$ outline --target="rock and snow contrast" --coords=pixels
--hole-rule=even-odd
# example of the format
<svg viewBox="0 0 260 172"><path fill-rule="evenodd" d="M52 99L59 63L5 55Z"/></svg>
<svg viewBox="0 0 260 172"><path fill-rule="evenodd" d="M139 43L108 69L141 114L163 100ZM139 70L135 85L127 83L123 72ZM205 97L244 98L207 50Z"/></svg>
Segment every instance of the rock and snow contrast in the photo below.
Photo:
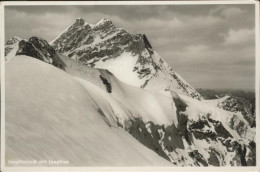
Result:
<svg viewBox="0 0 260 172"><path fill-rule="evenodd" d="M8 61L13 57L15 56L19 46L18 45L18 44L21 39L21 38L15 36L15 37L12 38L6 42L5 47L5 60Z"/></svg>
<svg viewBox="0 0 260 172"><path fill-rule="evenodd" d="M74 23L57 38L50 43L60 53L89 66L101 69L106 69L113 73L116 77L127 84L143 88L149 90L166 92L168 95L172 90L181 94L190 95L198 99L202 98L199 93L175 72L171 68L153 49L147 38L144 34L140 34L134 35L121 28L117 28L110 20L103 19L96 24L95 25L89 24L82 19L77 19L75 23Z"/></svg>
<svg viewBox="0 0 260 172"><path fill-rule="evenodd" d="M37 37L32 37L28 40L20 39L16 41L9 41L6 46L6 159L14 160L23 159L54 159L69 160L68 166L255 166L256 160L255 127L248 119L250 115L248 110L249 104L244 109L242 100L231 99L227 96L216 100L206 100L186 81L169 66L153 49L147 38L144 34L130 34L125 30L117 27L109 20L103 19L95 24L89 24L82 19L77 19L74 23L49 44L44 39Z"/></svg>

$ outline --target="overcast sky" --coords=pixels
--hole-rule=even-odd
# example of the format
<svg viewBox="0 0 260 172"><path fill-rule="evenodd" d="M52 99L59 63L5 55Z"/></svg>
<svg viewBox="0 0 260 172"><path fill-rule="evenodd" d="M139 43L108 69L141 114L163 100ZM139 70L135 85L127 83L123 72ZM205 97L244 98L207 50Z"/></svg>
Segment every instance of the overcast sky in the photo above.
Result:
<svg viewBox="0 0 260 172"><path fill-rule="evenodd" d="M27 39L32 36L39 36L49 41L57 37L60 33L74 22L76 18L83 18L86 22L94 24L102 18L106 18L112 20L115 25L119 27L124 28L131 33L145 33L152 45L154 50L158 52L162 58L166 60L172 67L177 72L193 86L196 88L220 88L243 89L254 89L255 51L254 36L255 38L254 13L254 5L185 5L151 6L143 5L141 6L15 6L5 7L5 32L6 40L14 36L16 36Z"/></svg>

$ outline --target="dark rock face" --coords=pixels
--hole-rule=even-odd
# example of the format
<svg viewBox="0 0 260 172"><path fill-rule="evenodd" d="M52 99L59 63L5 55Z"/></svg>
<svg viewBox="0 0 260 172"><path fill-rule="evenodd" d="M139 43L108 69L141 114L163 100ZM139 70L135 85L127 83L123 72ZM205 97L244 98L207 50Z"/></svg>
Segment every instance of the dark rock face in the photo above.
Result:
<svg viewBox="0 0 260 172"><path fill-rule="evenodd" d="M179 98L173 98L173 102L175 103L175 106L177 110L176 109L178 124L177 129L181 136L185 136L184 137L189 145L190 143L191 145L191 142L187 128L187 124L188 120L187 116L182 114L182 113L186 111L187 105Z"/></svg>
<svg viewBox="0 0 260 172"><path fill-rule="evenodd" d="M215 166L220 166L220 163L215 153L213 152L209 154L211 155L210 156L208 160L210 165Z"/></svg>
<svg viewBox="0 0 260 172"><path fill-rule="evenodd" d="M58 57L53 47L49 45L47 41L41 38L37 37L31 37L28 41L24 40L21 40L18 45L19 45L19 48L16 54L17 55L26 55L40 60L53 65L61 69L64 69L65 65Z"/></svg>
<svg viewBox="0 0 260 172"><path fill-rule="evenodd" d="M244 117L249 123L251 127L255 127L256 122L255 121L255 114L253 106L248 100L239 97L233 96L232 96L228 98L220 104L218 106L223 109L232 112L241 112Z"/></svg>
<svg viewBox="0 0 260 172"><path fill-rule="evenodd" d="M238 119L238 117L234 116L233 116L230 121L229 124L229 125L231 128L232 129L236 130L239 135L241 136L245 135L246 131L247 133L247 128L246 124Z"/></svg>
<svg viewBox="0 0 260 172"><path fill-rule="evenodd" d="M196 91L196 92L189 93L187 89L185 89L190 87L190 86L182 82L180 78L178 78L178 76L172 71L171 75L177 82L182 89L193 98L200 100L203 99L201 95Z"/></svg>
<svg viewBox="0 0 260 172"><path fill-rule="evenodd" d="M256 143L253 141L252 140L249 144L249 146L247 147L249 154L247 159L246 160L247 167L248 166L256 166Z"/></svg>
<svg viewBox="0 0 260 172"><path fill-rule="evenodd" d="M55 53L55 51L53 47L49 45L47 41L42 39L38 37L31 37L29 40L29 42L35 46L35 48L36 48L41 51L44 55L45 56L50 57L54 57Z"/></svg>
<svg viewBox="0 0 260 172"><path fill-rule="evenodd" d="M150 132L148 130L146 125L141 119L137 118L135 118L135 119L131 121L131 126L128 130L129 133L144 145L150 149L151 149L157 153L159 155L164 158L168 160L170 160L163 150L159 142L161 138L161 137L158 131L159 129L163 129L163 126L155 125L154 123L150 122L147 124L149 126Z"/></svg>
<svg viewBox="0 0 260 172"><path fill-rule="evenodd" d="M167 126L154 124L152 121L145 123L142 119L136 118L130 121L128 127L125 128L129 133L144 145L152 150L162 157L170 161L174 164L180 166L184 166L185 163L190 162L189 157L194 162L188 165L195 166L206 166L210 165L217 166L222 166L227 165L223 151L232 152L236 152L233 161L237 163L228 165L247 165L256 163L254 157L255 153L254 142L248 147L243 143L238 143L229 132L225 128L222 123L211 118L211 114L202 115L199 120L195 121L188 118L184 113L186 111L187 105L180 99L176 97L173 99L176 109L178 124L176 128L175 124ZM207 143L209 147L205 150L209 156L208 160L199 150L190 147L196 147L196 140L200 140ZM250 151L250 157L245 158L246 151ZM186 154L181 154L178 150L185 150ZM217 144L217 147L213 146ZM177 154L177 156L173 155Z"/></svg>
<svg viewBox="0 0 260 172"><path fill-rule="evenodd" d="M100 74L100 79L101 79L103 83L106 87L108 93L112 93L112 89L111 85L106 78L101 75Z"/></svg>
<svg viewBox="0 0 260 172"><path fill-rule="evenodd" d="M201 140L205 139L212 140L217 140L215 139L219 136L217 136L217 133L216 133L211 130L207 130L203 131L203 129L205 126L210 127L208 123L207 119L203 119L197 122L190 121L188 129L194 136L197 139Z"/></svg>
<svg viewBox="0 0 260 172"><path fill-rule="evenodd" d="M43 55L40 54L33 45L33 44L24 40L21 40L19 43L19 49L16 54L17 55L25 55L33 57L40 60L44 61L44 59Z"/></svg>
<svg viewBox="0 0 260 172"><path fill-rule="evenodd" d="M145 34L141 35L143 36L144 44L145 44L147 49L151 49L152 51L152 47Z"/></svg>
<svg viewBox="0 0 260 172"><path fill-rule="evenodd" d="M208 118L208 121L212 123L215 127L215 130L218 137L222 137L226 139L230 137L232 138L232 136L224 127L222 123L211 118Z"/></svg>
<svg viewBox="0 0 260 172"><path fill-rule="evenodd" d="M203 157L198 151L199 150L194 150L191 152L189 152L189 156L193 159L195 160L195 164L199 166L199 163L203 165L204 166L208 166L208 163L207 162Z"/></svg>
<svg viewBox="0 0 260 172"><path fill-rule="evenodd" d="M60 39L55 41L53 47L56 49L58 49L59 53L62 53L75 50L77 48L77 44L81 43L79 42L84 42L84 44L88 43L88 44L93 42L93 38L90 36L88 36L88 32L90 31L91 27L88 25L84 25L84 23L80 22L81 20L80 21L76 21L72 26L68 28L68 32L64 33L60 36ZM77 37L77 39L70 39L74 37ZM83 38L86 38L84 41ZM68 55L71 56L72 56L72 54ZM83 31L84 29L84 33Z"/></svg>
<svg viewBox="0 0 260 172"><path fill-rule="evenodd" d="M187 160L184 156L180 155L179 154L178 158L176 163L171 154L173 152L177 149L185 149L185 147L182 138L185 133L187 130L175 127L175 124L170 125L166 127L163 125L157 125L150 121L146 123L141 119L137 118L131 120L130 123L126 129L129 133L144 145L149 148L156 152L158 155L170 161L174 164L178 164L179 165L183 162ZM181 114L182 110L186 110L186 106L181 100L175 99L176 103L177 113Z"/></svg>
<svg viewBox="0 0 260 172"><path fill-rule="evenodd" d="M129 133L144 145L155 152L162 157L170 161L174 164L180 166L184 166L186 162L191 162L190 166L223 166L227 165L236 166L255 166L256 162L256 155L255 142L251 141L248 145L240 141L236 140L225 128L221 122L213 120L208 114L197 121L190 120L181 113L180 109L187 107L183 106L179 109L180 117L178 120L179 124L176 128L174 124L168 126L155 124L150 121L146 123L141 119L137 118L130 121L128 127L125 128ZM208 148L203 151L207 152L205 158L205 152L203 153L191 147L202 146L200 145L196 145L197 139L207 143ZM227 153L235 153L233 157L228 161ZM179 153L179 150L182 150L188 154Z"/></svg>

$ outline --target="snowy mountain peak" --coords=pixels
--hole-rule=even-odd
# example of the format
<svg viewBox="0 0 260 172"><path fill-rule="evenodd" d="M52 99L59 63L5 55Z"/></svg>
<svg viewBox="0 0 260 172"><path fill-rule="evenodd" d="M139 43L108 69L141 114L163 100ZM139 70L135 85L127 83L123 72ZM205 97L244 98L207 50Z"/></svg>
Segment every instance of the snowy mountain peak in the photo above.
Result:
<svg viewBox="0 0 260 172"><path fill-rule="evenodd" d="M106 23L112 24L112 21L105 18L103 18L94 25L99 25L108 24Z"/></svg>
<svg viewBox="0 0 260 172"><path fill-rule="evenodd" d="M85 22L84 19L83 19L79 17L79 18L76 19L77 22L78 20L81 21L81 19L84 23Z"/></svg>
<svg viewBox="0 0 260 172"><path fill-rule="evenodd" d="M101 32L106 33L110 30L110 31L114 31L119 30L112 22L113 21L103 18L94 25L93 26L93 30L96 31L100 32L101 34Z"/></svg>
<svg viewBox="0 0 260 172"><path fill-rule="evenodd" d="M20 39L22 38L15 36L13 38L18 40L22 40Z"/></svg>
<svg viewBox="0 0 260 172"><path fill-rule="evenodd" d="M85 24L85 21L81 18L77 18L74 24L72 25L81 26Z"/></svg>
<svg viewBox="0 0 260 172"><path fill-rule="evenodd" d="M15 36L11 38L6 42L6 45L12 45L18 43L21 39L22 41L22 39L16 36Z"/></svg>
<svg viewBox="0 0 260 172"><path fill-rule="evenodd" d="M150 90L160 91L169 95L169 91L175 91L198 99L202 99L199 93L185 81L179 77L171 68L153 49L153 48L145 34L130 34L125 30L114 26L111 20L106 19L102 19L96 24L91 27L87 25L84 25L84 20L79 19L78 22L61 34L52 44L55 49L60 53L78 61L88 66L89 66L101 69L107 69L122 81L128 84Z"/></svg>
<svg viewBox="0 0 260 172"><path fill-rule="evenodd" d="M110 24L110 26L114 26L111 20L109 20L105 18L103 18L100 20L95 24L91 24L87 22L83 19L81 18L77 18L76 21L69 27L75 27L84 26L88 25L89 26L98 28L104 25L105 25L105 27L109 26Z"/></svg>

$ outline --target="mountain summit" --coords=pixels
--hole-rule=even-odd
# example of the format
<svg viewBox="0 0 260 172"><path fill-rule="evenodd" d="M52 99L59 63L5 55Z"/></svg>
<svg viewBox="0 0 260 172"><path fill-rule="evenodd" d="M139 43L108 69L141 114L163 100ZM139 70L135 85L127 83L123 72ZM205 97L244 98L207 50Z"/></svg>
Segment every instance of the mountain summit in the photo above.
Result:
<svg viewBox="0 0 260 172"><path fill-rule="evenodd" d="M160 91L164 94L170 95L170 91L174 91L184 95L188 95L199 100L202 99L201 95L189 84L176 73L172 69L153 49L145 34L131 34L122 28L118 28L113 24L111 20L103 19L93 25L87 23L82 19L77 19L74 23L57 38L52 42L52 46L60 53L78 61L88 66L101 69L106 69L113 73L118 78L127 84L155 91Z"/></svg>

